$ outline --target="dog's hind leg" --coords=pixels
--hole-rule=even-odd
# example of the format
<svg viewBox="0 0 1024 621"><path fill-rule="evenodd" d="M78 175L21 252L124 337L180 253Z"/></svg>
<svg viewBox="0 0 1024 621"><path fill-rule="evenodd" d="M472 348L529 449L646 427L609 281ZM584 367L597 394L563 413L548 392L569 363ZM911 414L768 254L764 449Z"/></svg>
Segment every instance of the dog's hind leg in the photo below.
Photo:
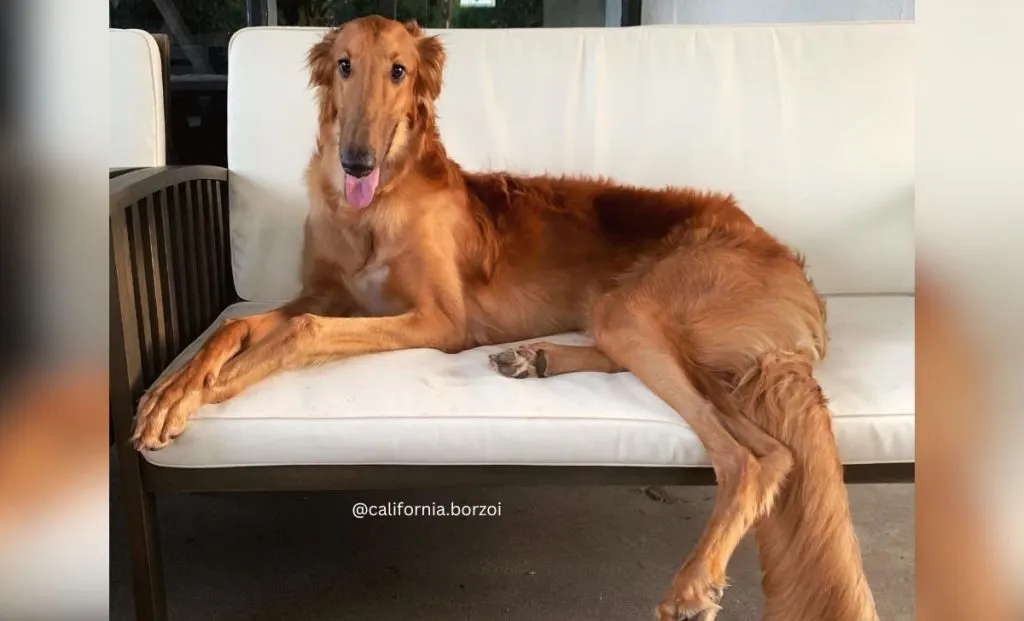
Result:
<svg viewBox="0 0 1024 621"><path fill-rule="evenodd" d="M657 611L660 621L713 620L719 609L719 601L725 587L727 563L739 542L757 519L767 511L789 467L788 450L744 417L726 417L699 388L714 381L689 368L659 322L625 310L614 302L604 305L597 323L592 328L598 347L620 366L632 372L652 391L678 412L696 434L708 453L718 481L718 492L711 516L704 532L681 569L676 573L670 589Z"/></svg>
<svg viewBox="0 0 1024 621"><path fill-rule="evenodd" d="M622 366L612 360L595 346L575 346L563 345L547 342L536 342L515 347L490 356L491 365L502 375L518 379L550 377L567 373L584 372L615 373L626 371Z"/></svg>
<svg viewBox="0 0 1024 621"><path fill-rule="evenodd" d="M565 345L542 341L514 347L489 356L492 365L499 374L518 379L551 377L562 374L582 372L619 373L628 370L610 358L596 346L579 346ZM742 445L748 448L759 458L769 460L772 465L771 471L787 471L791 464L790 452L779 442L733 408L720 419L726 428ZM719 399L726 399L725 395L719 395Z"/></svg>

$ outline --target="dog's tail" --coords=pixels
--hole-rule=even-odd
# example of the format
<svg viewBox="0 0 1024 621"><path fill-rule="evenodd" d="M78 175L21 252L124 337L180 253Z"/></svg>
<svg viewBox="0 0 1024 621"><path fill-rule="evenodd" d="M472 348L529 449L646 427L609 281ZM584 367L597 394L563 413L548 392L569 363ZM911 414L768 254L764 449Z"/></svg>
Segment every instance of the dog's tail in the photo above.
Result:
<svg viewBox="0 0 1024 621"><path fill-rule="evenodd" d="M793 466L772 507L756 526L756 538L762 570L762 585L766 598L765 619L781 621L873 621L877 619L873 597L864 575L860 550L851 519L842 466L832 429L832 420L826 399L812 372L811 361L802 355L769 354L732 388L731 399L741 412L791 450Z"/></svg>

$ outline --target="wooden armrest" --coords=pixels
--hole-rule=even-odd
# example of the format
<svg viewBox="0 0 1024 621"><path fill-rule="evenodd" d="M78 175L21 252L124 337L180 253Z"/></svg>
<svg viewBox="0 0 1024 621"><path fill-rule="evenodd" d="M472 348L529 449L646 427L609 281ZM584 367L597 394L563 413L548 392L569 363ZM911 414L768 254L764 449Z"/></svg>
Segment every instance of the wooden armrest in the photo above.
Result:
<svg viewBox="0 0 1024 621"><path fill-rule="evenodd" d="M111 409L117 441L127 441L136 400L180 352L199 336L226 307L238 300L231 271L226 169L210 166L148 167L110 176L110 333Z"/></svg>

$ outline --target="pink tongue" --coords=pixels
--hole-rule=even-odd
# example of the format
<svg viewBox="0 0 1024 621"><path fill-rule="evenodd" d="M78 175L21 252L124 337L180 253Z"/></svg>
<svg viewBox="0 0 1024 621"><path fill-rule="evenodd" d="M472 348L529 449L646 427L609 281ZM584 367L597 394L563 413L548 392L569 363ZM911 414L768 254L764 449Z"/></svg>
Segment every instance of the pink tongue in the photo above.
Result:
<svg viewBox="0 0 1024 621"><path fill-rule="evenodd" d="M367 207L371 202L374 196L379 180L379 168L375 168L369 175L359 178L346 174L345 177L345 194L346 202L353 207L360 209Z"/></svg>

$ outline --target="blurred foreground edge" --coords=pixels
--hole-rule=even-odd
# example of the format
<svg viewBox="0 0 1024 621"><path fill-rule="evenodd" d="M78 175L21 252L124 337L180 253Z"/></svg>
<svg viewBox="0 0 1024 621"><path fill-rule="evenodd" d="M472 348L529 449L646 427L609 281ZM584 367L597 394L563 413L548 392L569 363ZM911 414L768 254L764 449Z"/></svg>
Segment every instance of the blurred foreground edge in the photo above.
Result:
<svg viewBox="0 0 1024 621"><path fill-rule="evenodd" d="M993 429L995 403L988 359L973 337L976 330L966 322L955 294L941 285L941 279L919 267L916 291L916 526L916 617L926 621L1013 621L1020 618L1011 611L1011 583L1000 569L1000 535L989 528L980 478L985 476L989 435ZM1001 473L1005 476L1020 477L1020 473Z"/></svg>
<svg viewBox="0 0 1024 621"><path fill-rule="evenodd" d="M73 371L40 371L5 382L0 395L0 619L25 621L37 619L63 620L108 618L109 579L109 477L107 373L89 368Z"/></svg>

